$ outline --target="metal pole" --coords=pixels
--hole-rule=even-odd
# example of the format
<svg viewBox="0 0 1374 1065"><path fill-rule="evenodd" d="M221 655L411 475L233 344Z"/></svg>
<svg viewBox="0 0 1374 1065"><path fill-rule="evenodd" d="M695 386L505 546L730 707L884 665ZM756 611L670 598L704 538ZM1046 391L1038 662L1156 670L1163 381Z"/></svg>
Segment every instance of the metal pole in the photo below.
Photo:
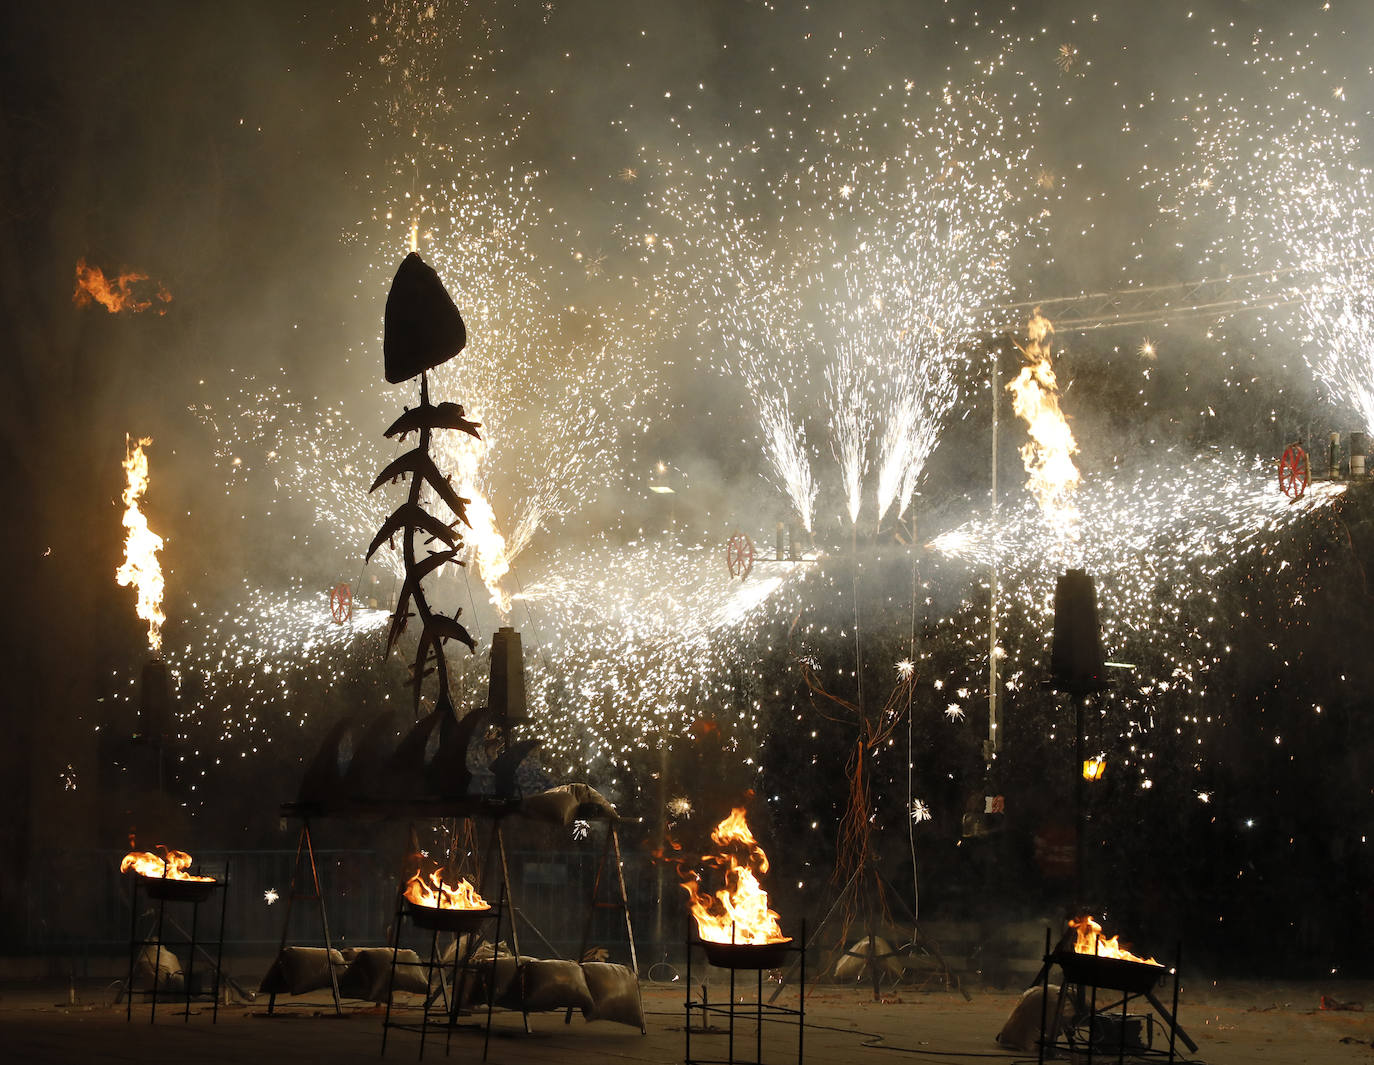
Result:
<svg viewBox="0 0 1374 1065"><path fill-rule="evenodd" d="M990 535L992 542L992 555L989 594L988 668L988 737L984 759L990 763L996 756L998 748L997 718L998 711L997 619L999 571L996 539L998 515L998 446L1000 403L1000 362L998 349L995 345L992 352L992 364L990 380L992 395L990 517Z"/></svg>

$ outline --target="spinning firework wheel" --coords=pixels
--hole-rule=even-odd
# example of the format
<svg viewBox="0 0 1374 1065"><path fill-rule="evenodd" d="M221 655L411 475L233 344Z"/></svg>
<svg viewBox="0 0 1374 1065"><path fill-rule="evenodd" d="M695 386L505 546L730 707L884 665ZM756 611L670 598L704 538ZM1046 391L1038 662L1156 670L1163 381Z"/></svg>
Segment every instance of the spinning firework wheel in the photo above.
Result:
<svg viewBox="0 0 1374 1065"><path fill-rule="evenodd" d="M752 569L754 558L754 546L749 536L742 533L737 533L730 537L726 544L726 558L727 568L731 577L747 578Z"/></svg>
<svg viewBox="0 0 1374 1065"><path fill-rule="evenodd" d="M1295 444L1288 447L1283 453L1279 461L1279 487L1282 492L1294 500L1302 498L1310 482L1310 465L1308 455L1302 447Z"/></svg>
<svg viewBox="0 0 1374 1065"><path fill-rule="evenodd" d="M341 625L351 620L353 609L353 601L351 586L347 583L342 582L329 589L329 599L330 613L334 623Z"/></svg>

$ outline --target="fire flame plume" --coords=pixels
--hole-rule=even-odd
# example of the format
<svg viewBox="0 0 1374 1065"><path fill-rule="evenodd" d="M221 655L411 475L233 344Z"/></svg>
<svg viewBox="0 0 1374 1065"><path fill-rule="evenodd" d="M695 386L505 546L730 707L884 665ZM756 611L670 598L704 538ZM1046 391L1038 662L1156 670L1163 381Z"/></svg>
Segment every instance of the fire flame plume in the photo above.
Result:
<svg viewBox="0 0 1374 1065"><path fill-rule="evenodd" d="M186 871L194 861L188 853L159 846L162 855L146 852L132 851L125 855L121 863L120 873L132 870L143 877L206 882L213 881L213 877L190 874Z"/></svg>
<svg viewBox="0 0 1374 1065"><path fill-rule="evenodd" d="M418 869L410 878L403 893L405 898L414 904L431 908L475 910L490 909L489 905L477 892L471 883L460 876L454 884L446 880L443 867L438 867L426 874L422 869Z"/></svg>
<svg viewBox="0 0 1374 1065"><path fill-rule="evenodd" d="M496 515L491 503L480 486L481 466L492 445L489 433L480 441L459 433L446 434L447 438L435 438L436 450L444 457L443 468L454 470L458 493L469 501L466 508L467 528L464 532L464 541L468 548L468 558L488 590L491 602L503 619L509 618L512 606L512 593L500 583L508 576L515 553L498 527Z"/></svg>
<svg viewBox="0 0 1374 1065"><path fill-rule="evenodd" d="M1102 936L1102 928L1089 914L1070 920L1069 925L1076 933L1075 952L1151 965L1162 965L1157 960L1138 956L1119 946L1119 936L1107 937Z"/></svg>
<svg viewBox="0 0 1374 1065"><path fill-rule="evenodd" d="M699 890L700 877L686 870L682 886L688 895L700 938L704 941L743 944L786 943L787 937L782 932L777 914L768 907L767 893L760 884L759 876L768 870L768 858L749 830L743 808L734 808L712 833L712 839L721 849L720 854L703 856L702 860L724 870L725 888L711 895Z"/></svg>
<svg viewBox="0 0 1374 1065"><path fill-rule="evenodd" d="M1007 388L1012 394L1013 409L1027 424L1030 440L1020 449L1028 477L1027 485L1047 517L1067 536L1072 538L1078 514L1073 498L1080 481L1080 475L1072 457L1079 449L1059 404L1059 393L1051 359L1052 324L1036 309L1028 325L1028 343L1021 350L1027 363Z"/></svg>
<svg viewBox="0 0 1374 1065"><path fill-rule="evenodd" d="M76 265L73 303L80 308L97 302L111 314L143 312L154 306L154 300L164 305L171 302L173 296L159 283L152 298L138 296L133 287L136 283L149 280L147 274L123 269L116 278L108 278L99 267L89 266L82 257ZM157 308L158 315L166 315L166 306Z"/></svg>
<svg viewBox="0 0 1374 1065"><path fill-rule="evenodd" d="M123 525L127 531L125 543L125 559L114 575L118 584L125 587L132 586L137 590L137 616L148 622L148 639L150 648L155 652L161 648L161 627L167 620L162 610L164 581L157 553L164 545L164 540L150 529L146 518L139 509L139 502L147 489L149 481L148 462L144 447L151 444L151 438L140 439L133 447L126 436L126 458L123 463L127 478L127 485L122 497L125 508Z"/></svg>

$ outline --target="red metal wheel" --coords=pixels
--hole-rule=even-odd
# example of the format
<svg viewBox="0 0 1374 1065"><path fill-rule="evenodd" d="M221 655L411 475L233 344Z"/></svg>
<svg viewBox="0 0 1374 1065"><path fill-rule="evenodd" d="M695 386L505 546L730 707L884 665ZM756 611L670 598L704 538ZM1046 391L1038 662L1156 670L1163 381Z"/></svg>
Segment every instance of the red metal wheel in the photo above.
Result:
<svg viewBox="0 0 1374 1065"><path fill-rule="evenodd" d="M353 608L351 586L347 583L342 582L329 589L329 599L330 613L334 623L341 625L351 620Z"/></svg>
<svg viewBox="0 0 1374 1065"><path fill-rule="evenodd" d="M1302 498L1310 482L1310 465L1307 453L1298 444L1292 444L1284 451L1279 461L1279 489L1293 500Z"/></svg>
<svg viewBox="0 0 1374 1065"><path fill-rule="evenodd" d="M737 533L730 537L726 544L726 558L727 568L731 577L747 578L752 569L754 558L754 546L749 536L742 533Z"/></svg>

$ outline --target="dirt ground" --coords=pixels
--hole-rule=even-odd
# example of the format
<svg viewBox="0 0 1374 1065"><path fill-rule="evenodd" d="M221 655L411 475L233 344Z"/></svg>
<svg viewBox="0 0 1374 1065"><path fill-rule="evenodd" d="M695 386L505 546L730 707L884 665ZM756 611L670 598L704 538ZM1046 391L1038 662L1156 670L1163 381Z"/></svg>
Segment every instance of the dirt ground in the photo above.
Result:
<svg viewBox="0 0 1374 1065"><path fill-rule="evenodd" d="M114 1005L112 985L10 984L0 987L0 1061L19 1063L137 1062L141 1065L237 1062L373 1062L381 1056L383 1028L379 1009L353 1004L342 1020L333 1017L327 996L282 999L278 1017L265 1017L265 1002L221 1006L215 1025L208 1004L196 1003L189 1018L179 1004L162 1003L154 1024L145 1003L136 1004L133 1023L126 1023L124 1007ZM1374 1062L1374 985L1235 984L1182 987L1180 1023L1200 1046L1196 1055L1179 1045L1179 1059L1219 1064ZM1036 1053L1003 1050L993 1040L1019 997L1014 993L970 989L971 1002L956 992L898 989L878 1004L865 989L821 986L807 996L803 1059L816 1065L907 1060L932 1062L1035 1061ZM673 1063L685 1060L682 985L645 984L644 995L648 1033L604 1021L589 1023L578 1016L566 1026L561 1012L531 1015L532 1035L521 1032L519 1014L497 1011L488 1055L491 1063L571 1065L611 1062ZM766 1065L787 1065L798 1060L797 1027L780 1021L764 1025L761 1056ZM723 1018L712 1017L713 1032L693 1032L692 1058L726 1061L730 1051ZM406 1061L419 1054L419 1035L395 1028L388 1033L387 1057ZM453 1033L449 1055L481 1060L482 1038L478 1032L459 1029ZM756 1060L756 1027L741 1017L735 1032L734 1060ZM431 1027L425 1055L440 1058L445 1052L444 1032ZM712 981L711 999L723 1002L726 985ZM778 1004L796 1006L796 993L783 992Z"/></svg>

